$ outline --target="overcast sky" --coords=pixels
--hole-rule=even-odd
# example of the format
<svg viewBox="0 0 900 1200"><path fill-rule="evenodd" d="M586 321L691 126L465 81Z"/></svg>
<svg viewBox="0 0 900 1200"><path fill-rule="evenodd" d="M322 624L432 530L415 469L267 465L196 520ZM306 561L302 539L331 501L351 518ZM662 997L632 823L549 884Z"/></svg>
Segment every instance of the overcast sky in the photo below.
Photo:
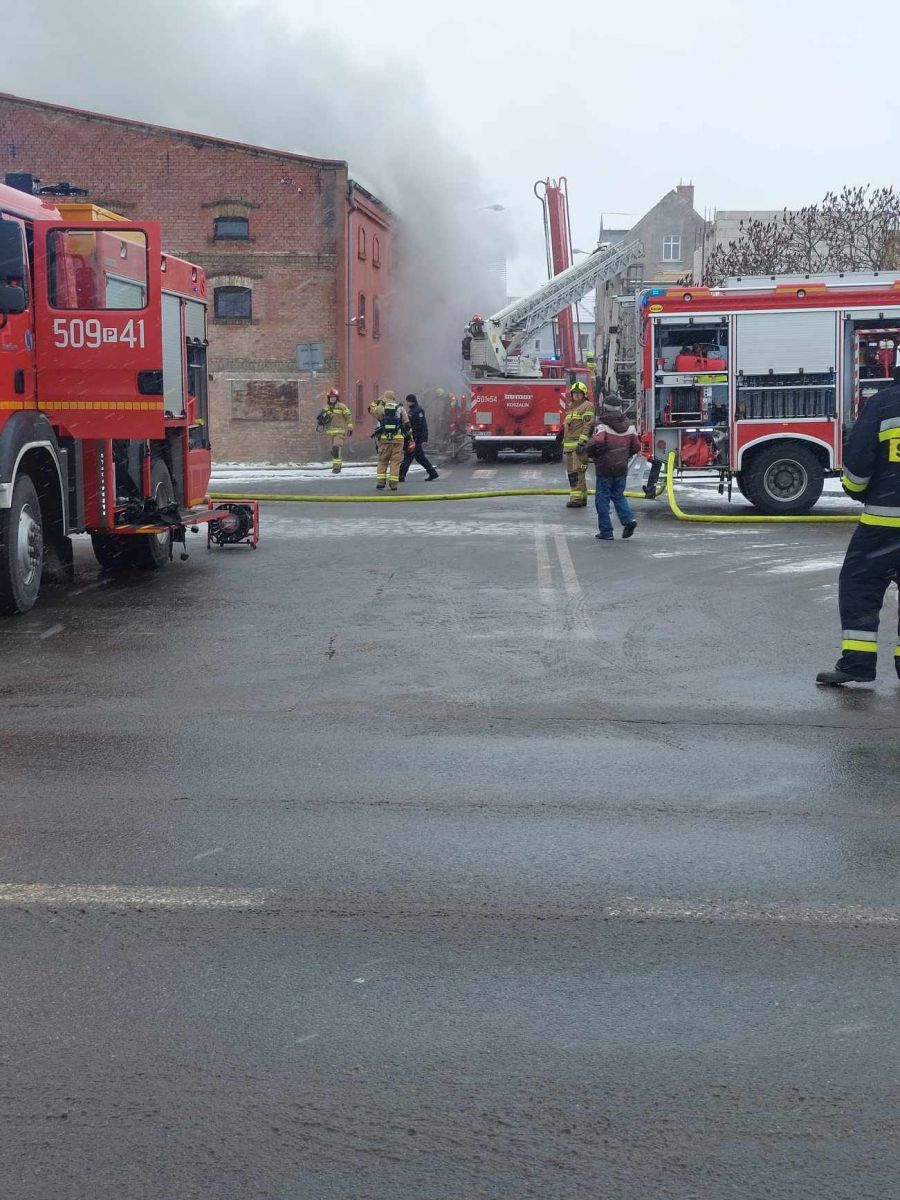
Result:
<svg viewBox="0 0 900 1200"><path fill-rule="evenodd" d="M628 222L617 213L640 215L677 182L695 182L697 209L795 207L845 183L897 183L900 170L895 68L890 32L879 28L878 6L856 22L852 7L829 0L655 0L612 4L596 0L518 0L510 4L398 0L270 0L255 44L245 52L260 72L248 86L242 49L247 33L228 39L228 25L253 4L246 0L210 0L61 4L56 0L32 0L4 15L6 53L0 44L0 88L153 120L180 121L205 131L349 159L353 172L390 190L379 171L379 105L401 108L407 137L422 98L422 137L408 152L421 157L424 144L460 183L459 205L478 203L481 220L515 235L509 286L519 292L539 281L544 266L540 214L531 185L545 175L569 177L575 244L589 250L596 243L601 211L609 227ZM285 96L276 82L266 95L266 47L307 87L302 104ZM134 10L133 29L152 21L156 27L109 50L93 25L119 19L124 10ZM156 74L167 47L178 46L202 63L200 86L184 73L174 81ZM228 106L214 99L202 75L214 71L235 82ZM329 32L342 53L321 56L309 48L315 31ZM114 69L102 54L126 57L139 44L148 46L145 58ZM73 54L75 20L84 40ZM42 60L52 45L64 57ZM429 176L435 164L424 160L420 170ZM498 214L480 204L503 204Z"/></svg>

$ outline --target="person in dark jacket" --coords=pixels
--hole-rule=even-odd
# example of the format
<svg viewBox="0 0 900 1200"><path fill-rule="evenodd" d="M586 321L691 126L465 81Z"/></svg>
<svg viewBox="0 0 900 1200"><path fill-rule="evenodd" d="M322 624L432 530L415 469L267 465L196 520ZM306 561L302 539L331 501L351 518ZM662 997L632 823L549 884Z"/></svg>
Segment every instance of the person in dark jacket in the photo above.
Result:
<svg viewBox="0 0 900 1200"><path fill-rule="evenodd" d="M414 394L406 396L406 405L412 430L414 449L405 449L404 456L400 469L399 480L403 482L413 461L417 462L425 468L427 482L439 478L437 472L425 454L424 447L428 440L428 426L425 412Z"/></svg>
<svg viewBox="0 0 900 1200"><path fill-rule="evenodd" d="M596 474L595 502L599 525L598 540L613 540L613 529L609 509L612 502L623 528L622 537L626 539L633 535L637 524L627 499L624 495L629 462L640 450L640 441L635 427L623 412L623 401L612 392L603 402L594 435L584 452L589 461L594 463Z"/></svg>
<svg viewBox="0 0 900 1200"><path fill-rule="evenodd" d="M876 675L879 618L886 591L892 581L900 584L900 389L895 371L895 384L870 397L845 444L842 484L848 495L864 504L859 524L851 538L840 574L839 605L842 628L842 654L833 671L819 672L816 683L835 686L855 682L874 682ZM893 663L900 677L900 631Z"/></svg>

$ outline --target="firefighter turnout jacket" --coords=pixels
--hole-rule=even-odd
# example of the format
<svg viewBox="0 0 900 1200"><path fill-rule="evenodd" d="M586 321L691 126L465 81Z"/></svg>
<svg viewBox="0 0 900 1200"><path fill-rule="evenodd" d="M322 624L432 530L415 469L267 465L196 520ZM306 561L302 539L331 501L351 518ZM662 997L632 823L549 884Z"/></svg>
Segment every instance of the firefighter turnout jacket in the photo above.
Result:
<svg viewBox="0 0 900 1200"><path fill-rule="evenodd" d="M573 451L577 448L586 446L593 432L595 416L594 405L588 398L579 403L574 405L566 411L563 429L563 449L567 452Z"/></svg>
<svg viewBox="0 0 900 1200"><path fill-rule="evenodd" d="M410 418L404 406L399 403L391 392L387 392L370 405L368 411L379 422L375 434L377 442L395 441L402 443L411 433Z"/></svg>
<svg viewBox="0 0 900 1200"><path fill-rule="evenodd" d="M317 420L328 434L353 434L353 419L351 411L345 404L338 402L333 405L329 404L320 412Z"/></svg>
<svg viewBox="0 0 900 1200"><path fill-rule="evenodd" d="M865 505L859 522L865 526L894 530L900 537L900 386L892 386L883 390L868 400L845 445L842 484L846 493Z"/></svg>

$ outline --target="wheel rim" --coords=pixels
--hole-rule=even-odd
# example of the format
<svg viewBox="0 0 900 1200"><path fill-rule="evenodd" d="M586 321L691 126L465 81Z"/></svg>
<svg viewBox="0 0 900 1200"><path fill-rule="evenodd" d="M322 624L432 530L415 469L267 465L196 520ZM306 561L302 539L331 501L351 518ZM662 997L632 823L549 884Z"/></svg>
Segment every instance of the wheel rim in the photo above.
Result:
<svg viewBox="0 0 900 1200"><path fill-rule="evenodd" d="M32 587L40 569L42 554L42 533L40 521L36 518L31 505L25 504L20 511L17 530L16 553L16 560L18 575L24 587Z"/></svg>
<svg viewBox="0 0 900 1200"><path fill-rule="evenodd" d="M803 464L795 460L784 459L774 462L766 470L763 479L764 492L772 499L779 502L791 501L803 494L808 487L808 474Z"/></svg>

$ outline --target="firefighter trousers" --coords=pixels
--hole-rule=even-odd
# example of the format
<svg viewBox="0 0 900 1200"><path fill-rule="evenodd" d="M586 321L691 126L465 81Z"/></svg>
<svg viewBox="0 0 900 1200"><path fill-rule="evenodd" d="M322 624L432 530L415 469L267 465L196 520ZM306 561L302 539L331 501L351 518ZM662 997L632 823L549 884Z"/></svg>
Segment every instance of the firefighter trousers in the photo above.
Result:
<svg viewBox="0 0 900 1200"><path fill-rule="evenodd" d="M900 576L900 530L859 525L851 538L840 574L839 603L842 628L842 654L836 668L862 674L874 680L876 671L879 618L887 589ZM894 658L895 667L900 677L900 624L898 624L898 637Z"/></svg>
<svg viewBox="0 0 900 1200"><path fill-rule="evenodd" d="M344 431L330 433L331 441L331 451L332 473L340 473L342 467L343 449L346 435Z"/></svg>
<svg viewBox="0 0 900 1200"><path fill-rule="evenodd" d="M567 477L570 489L569 505L587 506L587 492L586 479L587 463L572 449L565 449L564 454Z"/></svg>
<svg viewBox="0 0 900 1200"><path fill-rule="evenodd" d="M387 480L391 490L397 490L399 478L400 467L403 457L403 448L404 444L402 440L387 440L378 443L378 460L376 482L376 488L383 489Z"/></svg>

